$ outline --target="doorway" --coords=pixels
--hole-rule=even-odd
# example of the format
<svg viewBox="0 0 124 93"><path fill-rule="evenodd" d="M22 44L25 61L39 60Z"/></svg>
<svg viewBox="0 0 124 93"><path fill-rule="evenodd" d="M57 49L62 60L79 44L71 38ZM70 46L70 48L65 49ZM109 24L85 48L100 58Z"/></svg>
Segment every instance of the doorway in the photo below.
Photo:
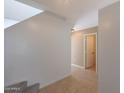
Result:
<svg viewBox="0 0 124 93"><path fill-rule="evenodd" d="M84 57L85 69L89 69L94 71L97 72L97 33L91 33L87 34L84 34Z"/></svg>

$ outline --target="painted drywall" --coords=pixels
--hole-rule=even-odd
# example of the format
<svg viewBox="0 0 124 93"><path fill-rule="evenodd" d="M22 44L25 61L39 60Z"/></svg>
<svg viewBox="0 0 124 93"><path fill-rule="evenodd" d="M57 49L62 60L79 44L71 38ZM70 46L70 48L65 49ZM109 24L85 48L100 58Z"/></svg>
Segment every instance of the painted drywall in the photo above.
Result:
<svg viewBox="0 0 124 93"><path fill-rule="evenodd" d="M69 32L71 25L65 21L61 19L57 18L53 15L47 12L42 13L44 14L40 14L33 17L29 19L15 25L6 29L5 30L5 79L5 86L17 82L21 81L26 80L31 84L38 82L40 83L40 87L43 87L63 78L69 75L70 75L71 71L71 65L70 67L71 61L70 38L70 34Z"/></svg>
<svg viewBox="0 0 124 93"><path fill-rule="evenodd" d="M4 29L13 25L19 22L19 21L14 20L6 18L4 18Z"/></svg>
<svg viewBox="0 0 124 93"><path fill-rule="evenodd" d="M120 90L119 86L121 85L119 84L120 78L120 73L119 75L120 67L120 51L119 53L120 49L120 23L119 2L118 2L104 8L99 11L99 23L98 40L98 66L99 84L99 92L97 93L120 93L119 90Z"/></svg>
<svg viewBox="0 0 124 93"><path fill-rule="evenodd" d="M93 28L89 28L82 30L72 32L71 37L71 63L74 64L84 67L84 34L92 33L97 32L97 27L91 27Z"/></svg>

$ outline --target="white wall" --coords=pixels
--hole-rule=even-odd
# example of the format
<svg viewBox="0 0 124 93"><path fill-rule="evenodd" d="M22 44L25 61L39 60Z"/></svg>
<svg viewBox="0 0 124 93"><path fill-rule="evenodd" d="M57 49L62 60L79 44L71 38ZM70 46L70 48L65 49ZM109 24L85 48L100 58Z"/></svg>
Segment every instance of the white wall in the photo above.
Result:
<svg viewBox="0 0 124 93"><path fill-rule="evenodd" d="M97 32L97 27L91 27L93 28L89 28L82 30L72 32L71 37L71 63L76 65L84 67L84 34L92 33Z"/></svg>
<svg viewBox="0 0 124 93"><path fill-rule="evenodd" d="M19 22L19 21L14 20L6 18L4 18L4 28L10 27L11 26Z"/></svg>
<svg viewBox="0 0 124 93"><path fill-rule="evenodd" d="M24 80L28 80L29 84L35 83L38 82L42 85L40 86L43 87L47 85L63 78L69 75L70 75L71 69L70 63L71 64L70 58L71 60L70 53L70 34L69 32L71 25L67 23L63 20L55 17L52 15L48 13L44 13L33 17L9 28L5 29L5 86L16 82Z"/></svg>
<svg viewBox="0 0 124 93"><path fill-rule="evenodd" d="M120 86L119 82L120 76L119 72L120 68L120 56L119 58L120 52L119 54L120 48L120 30L120 24L119 19L120 21L119 8L119 2L118 2L100 10L99 13L99 22L98 41L98 49L99 47L98 54L98 66L99 84L99 93L119 93L119 86Z"/></svg>

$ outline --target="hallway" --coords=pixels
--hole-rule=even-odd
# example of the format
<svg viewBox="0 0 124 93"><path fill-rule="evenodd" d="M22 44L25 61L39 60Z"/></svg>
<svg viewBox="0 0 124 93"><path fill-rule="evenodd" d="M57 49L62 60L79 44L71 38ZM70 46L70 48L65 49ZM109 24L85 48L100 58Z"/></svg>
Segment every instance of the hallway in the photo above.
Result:
<svg viewBox="0 0 124 93"><path fill-rule="evenodd" d="M97 93L97 76L95 72L90 70L86 70L86 71L73 67L72 68L72 72L71 76L68 77L53 84L40 90L40 92L38 93Z"/></svg>
<svg viewBox="0 0 124 93"><path fill-rule="evenodd" d="M16 91L18 87L14 88L8 88L9 85L12 85L23 81L27 81L28 83L23 90L19 87L18 91L23 91L28 89L33 91L28 93L99 93L120 93L120 30L120 0L4 0L5 2L4 6L5 6L3 23L5 27L3 33L3 48L2 50L4 55L0 57L3 58L3 65L4 75L3 79L4 90L12 91ZM39 83L36 90L29 86L33 86L35 83ZM71 69L71 65L73 66Z"/></svg>

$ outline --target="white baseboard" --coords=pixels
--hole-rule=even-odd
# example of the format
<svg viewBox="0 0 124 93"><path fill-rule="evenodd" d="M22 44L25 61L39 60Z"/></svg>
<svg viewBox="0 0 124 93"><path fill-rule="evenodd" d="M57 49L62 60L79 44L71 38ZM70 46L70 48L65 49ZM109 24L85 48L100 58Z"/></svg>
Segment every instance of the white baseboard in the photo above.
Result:
<svg viewBox="0 0 124 93"><path fill-rule="evenodd" d="M71 66L76 67L81 69L85 69L85 67L83 66L77 65L75 64L71 64Z"/></svg>

